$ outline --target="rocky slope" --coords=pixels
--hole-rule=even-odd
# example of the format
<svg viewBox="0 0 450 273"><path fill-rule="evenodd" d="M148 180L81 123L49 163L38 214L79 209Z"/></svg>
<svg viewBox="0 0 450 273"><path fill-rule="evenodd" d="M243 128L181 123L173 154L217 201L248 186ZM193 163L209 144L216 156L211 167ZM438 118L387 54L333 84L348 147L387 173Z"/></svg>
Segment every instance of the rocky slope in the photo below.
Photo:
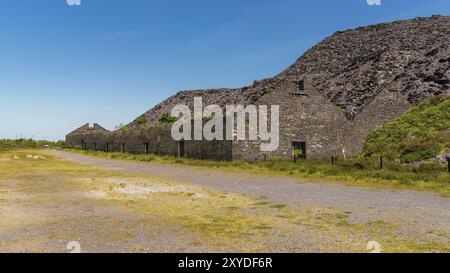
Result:
<svg viewBox="0 0 450 273"><path fill-rule="evenodd" d="M348 118L352 119L362 109L380 92L386 89L395 90L406 96L411 103L434 95L450 92L450 16L432 16L369 26L345 31L340 31L327 38L309 50L291 66L280 74L273 78L255 82L252 86L236 89L226 89L191 91L180 92L142 115L150 123L157 121L165 113L169 113L174 105L181 103L191 104L194 96L202 96L205 104L217 104L221 105L237 103L249 104L257 100L261 96L275 88L279 83L288 78L293 80L301 78L309 80L320 92L343 110ZM136 125L138 121L134 121L131 125Z"/></svg>
<svg viewBox="0 0 450 273"><path fill-rule="evenodd" d="M337 33L326 39L308 51L293 65L277 77L303 75L312 80L314 86L338 106L342 108L349 117L354 116L383 89L393 89L407 96L409 101L413 102L431 96L450 91L450 16L434 16L429 18L418 18L411 20L401 21L364 27Z"/></svg>

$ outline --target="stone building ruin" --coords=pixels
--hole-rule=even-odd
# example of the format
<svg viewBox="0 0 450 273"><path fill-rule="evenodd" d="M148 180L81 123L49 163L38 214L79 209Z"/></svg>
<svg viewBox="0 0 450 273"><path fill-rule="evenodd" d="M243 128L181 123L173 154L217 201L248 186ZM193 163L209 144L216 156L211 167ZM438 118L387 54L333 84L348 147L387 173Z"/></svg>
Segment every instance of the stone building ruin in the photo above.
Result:
<svg viewBox="0 0 450 273"><path fill-rule="evenodd" d="M157 105L120 130L109 131L97 124L92 127L85 125L67 135L66 146L94 150L165 155L214 160L235 160L239 159L260 160L269 157L290 159L294 156L309 159L335 156L344 157L355 155L360 152L370 132L406 111L413 102L450 91L450 16L434 16L369 26L335 33L309 50L290 67L275 77L254 82L251 86L235 89L198 90L180 92ZM216 104L222 106L233 104L248 105L280 105L280 145L277 151L267 153L260 152L260 141L173 141L170 132L170 124L160 123L161 118L168 115L176 104L187 104L192 110L194 97L202 97L204 105Z"/></svg>

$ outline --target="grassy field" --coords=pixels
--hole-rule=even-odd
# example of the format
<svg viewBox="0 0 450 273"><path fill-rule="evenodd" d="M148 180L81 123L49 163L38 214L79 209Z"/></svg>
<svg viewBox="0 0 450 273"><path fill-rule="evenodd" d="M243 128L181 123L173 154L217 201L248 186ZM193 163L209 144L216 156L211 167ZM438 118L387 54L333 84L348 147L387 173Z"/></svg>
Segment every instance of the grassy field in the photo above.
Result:
<svg viewBox="0 0 450 273"><path fill-rule="evenodd" d="M407 189L428 190L438 192L444 196L450 196L450 173L448 173L445 164L433 163L428 163L418 166L403 166L397 162L389 161L385 161L381 170L379 166L379 160L374 158L370 159L361 159L357 158L344 160L339 160L332 165L331 162L322 160L300 160L295 163L290 161L282 160L254 161L240 161L226 162L206 161L150 155L136 155L125 153L108 153L95 151L79 150L69 150L69 151L92 156L114 159L129 160L147 162L173 164L181 164L193 166L200 166L234 170L238 171L253 172L303 178L316 178L325 179L331 182L338 181L352 185L396 188L401 189Z"/></svg>
<svg viewBox="0 0 450 273"><path fill-rule="evenodd" d="M448 245L412 234L399 235L394 224L381 221L366 223L353 223L349 221L350 213L326 208L308 206L302 211L294 211L281 204L272 204L263 197L254 199L237 194L177 183L163 178L125 173L119 170L98 168L80 165L52 156L41 150L22 150L16 151L0 152L0 252L33 252L64 251L65 243L73 240L80 241L85 251L140 252L183 251L194 252L220 251L255 252L366 252L367 241L375 239L381 243L383 252L419 252L430 251L449 252Z"/></svg>

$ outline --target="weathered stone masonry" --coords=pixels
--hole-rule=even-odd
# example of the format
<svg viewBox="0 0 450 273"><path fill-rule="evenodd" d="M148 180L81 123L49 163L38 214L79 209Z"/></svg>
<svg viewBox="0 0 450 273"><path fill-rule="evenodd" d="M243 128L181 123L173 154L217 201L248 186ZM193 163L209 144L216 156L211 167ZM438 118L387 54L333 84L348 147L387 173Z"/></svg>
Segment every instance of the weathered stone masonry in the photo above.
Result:
<svg viewBox="0 0 450 273"><path fill-rule="evenodd" d="M156 125L138 129L112 131L108 131L97 124L92 127L86 124L66 136L66 145L67 147L109 152L123 152L137 154L151 154L193 158L209 160L217 160L228 161L232 159L231 150L231 141L174 141L171 136L171 130L170 125Z"/></svg>

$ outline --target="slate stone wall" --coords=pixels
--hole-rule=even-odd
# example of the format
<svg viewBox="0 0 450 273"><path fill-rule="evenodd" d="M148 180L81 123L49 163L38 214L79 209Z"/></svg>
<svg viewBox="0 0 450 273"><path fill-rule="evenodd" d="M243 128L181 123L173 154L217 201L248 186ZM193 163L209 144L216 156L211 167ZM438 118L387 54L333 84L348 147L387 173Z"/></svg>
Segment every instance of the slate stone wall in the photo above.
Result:
<svg viewBox="0 0 450 273"><path fill-rule="evenodd" d="M376 97L359 113L351 120L347 119L343 111L328 100L311 85L308 80L304 80L304 91L298 89L297 81L286 81L272 92L261 99L258 104L280 104L280 146L277 151L266 153L261 151L260 147L261 141L233 141L233 159L261 160L271 157L289 159L293 159L292 146L293 142L302 142L306 144L306 159L319 158L344 157L357 155L361 151L369 133L405 112L410 106L406 96L394 90L385 90Z"/></svg>
<svg viewBox="0 0 450 273"><path fill-rule="evenodd" d="M195 141L191 140L182 142L173 140L171 134L171 125L162 126L158 125L136 130L136 129L113 131L87 131L83 129L74 132L66 136L66 146L69 148L80 148L88 150L92 150L108 152L123 152L135 154L152 154L191 158L197 159L212 160L228 161L232 159L232 141ZM181 154L182 150L185 153Z"/></svg>
<svg viewBox="0 0 450 273"><path fill-rule="evenodd" d="M337 130L341 128L346 121L344 114L335 107L305 79L303 85L304 89L300 91L299 82L294 79L287 79L282 82L271 92L263 96L258 102L259 105L279 105L280 109L280 141L278 150L274 152L265 152L261 151L261 141L235 141L233 144L233 159L239 159L262 160L266 158L278 158L291 159L293 155L292 150L292 146L293 142L306 143L306 158L316 158L327 157L337 153L338 149L338 143Z"/></svg>

